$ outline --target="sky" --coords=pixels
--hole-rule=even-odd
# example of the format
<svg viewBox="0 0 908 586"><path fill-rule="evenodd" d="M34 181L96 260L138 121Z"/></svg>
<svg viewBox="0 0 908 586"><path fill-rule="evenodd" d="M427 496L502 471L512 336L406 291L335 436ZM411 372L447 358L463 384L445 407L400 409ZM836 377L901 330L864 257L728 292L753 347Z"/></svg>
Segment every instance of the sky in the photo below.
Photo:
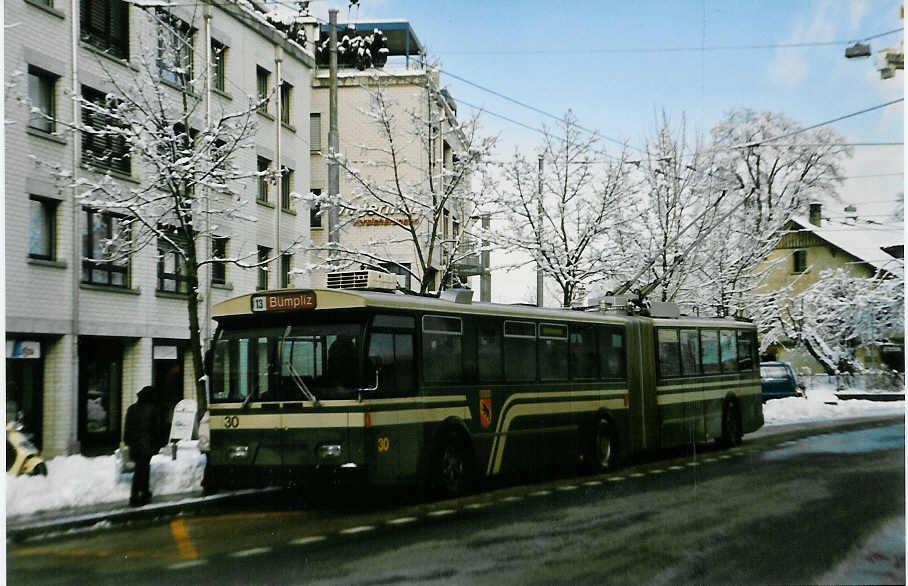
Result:
<svg viewBox="0 0 908 586"><path fill-rule="evenodd" d="M581 125L617 141L642 149L664 112L677 127L684 121L690 137L707 136L711 127L733 108L777 112L807 127L904 97L903 71L884 81L875 66L876 58L846 59L843 52L851 42L902 28L898 0L641 0L637 2L593 2L491 1L427 2L412 0L360 0L358 9L343 2L313 1L310 10L326 19L329 6L339 7L339 19L407 19L430 56L442 69L442 81L459 105L460 117L480 107L485 131L499 136L498 156L506 158L518 148L530 155L542 136L526 127L553 127L553 119L475 86L481 86L557 117L571 109ZM846 204L854 204L863 218L884 219L904 190L904 147L898 146L857 146L844 167L846 179L838 191L842 201L827 200L827 216L841 216ZM902 142L905 128L902 102L829 125L851 142ZM900 45L903 31L869 40L873 52ZM493 292L493 300L525 301L523 289L509 295ZM604 138L600 145L613 155L620 151L619 145Z"/></svg>

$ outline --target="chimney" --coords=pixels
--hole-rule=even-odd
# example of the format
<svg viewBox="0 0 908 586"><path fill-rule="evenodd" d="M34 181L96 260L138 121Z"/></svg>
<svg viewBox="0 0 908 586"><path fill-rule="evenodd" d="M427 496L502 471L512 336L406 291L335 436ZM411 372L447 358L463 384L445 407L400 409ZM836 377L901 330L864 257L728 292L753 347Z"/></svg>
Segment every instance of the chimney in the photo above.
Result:
<svg viewBox="0 0 908 586"><path fill-rule="evenodd" d="M857 208L852 204L850 204L844 208L844 211L847 219L852 223L857 223Z"/></svg>
<svg viewBox="0 0 908 586"><path fill-rule="evenodd" d="M822 220L821 213L822 208L822 204L818 202L814 202L809 204L809 219L810 223L818 227L821 227Z"/></svg>

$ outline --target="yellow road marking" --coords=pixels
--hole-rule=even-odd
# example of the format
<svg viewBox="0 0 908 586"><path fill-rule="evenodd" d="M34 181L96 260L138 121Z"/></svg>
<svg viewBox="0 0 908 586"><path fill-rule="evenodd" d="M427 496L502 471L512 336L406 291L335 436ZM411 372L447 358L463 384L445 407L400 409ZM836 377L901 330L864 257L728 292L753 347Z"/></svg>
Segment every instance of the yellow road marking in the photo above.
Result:
<svg viewBox="0 0 908 586"><path fill-rule="evenodd" d="M172 520L170 526L173 537L182 558L195 559L199 557L197 552L193 545L183 520Z"/></svg>
<svg viewBox="0 0 908 586"><path fill-rule="evenodd" d="M127 558L131 557L140 558L144 557L149 558L174 558L173 554L169 553L134 550L119 551L98 549L99 550L80 548L62 549L51 547L30 547L11 551L10 555L14 556L37 555L48 555L82 557L122 557Z"/></svg>

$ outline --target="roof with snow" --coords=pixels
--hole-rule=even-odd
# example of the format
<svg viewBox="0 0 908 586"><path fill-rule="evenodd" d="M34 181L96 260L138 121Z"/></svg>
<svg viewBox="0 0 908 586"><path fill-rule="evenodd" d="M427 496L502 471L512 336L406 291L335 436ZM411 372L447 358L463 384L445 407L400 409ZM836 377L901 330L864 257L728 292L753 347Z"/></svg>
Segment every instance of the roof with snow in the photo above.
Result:
<svg viewBox="0 0 908 586"><path fill-rule="evenodd" d="M791 221L800 227L876 269L880 269L892 272L895 266L901 262L883 249L904 246L904 225L900 223L885 223L861 224L833 222L825 221L821 227L812 224L806 216L794 216Z"/></svg>

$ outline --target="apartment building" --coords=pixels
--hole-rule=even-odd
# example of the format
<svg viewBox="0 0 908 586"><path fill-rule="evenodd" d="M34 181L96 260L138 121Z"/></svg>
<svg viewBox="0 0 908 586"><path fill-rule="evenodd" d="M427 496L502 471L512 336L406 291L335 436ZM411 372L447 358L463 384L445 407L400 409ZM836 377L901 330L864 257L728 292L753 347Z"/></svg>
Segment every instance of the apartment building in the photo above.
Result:
<svg viewBox="0 0 908 586"><path fill-rule="evenodd" d="M73 95L96 101L116 90L111 79L137 69L139 57L154 55L163 35L178 35L187 45L180 66L203 71L208 36L211 40L212 86L194 86L214 111L242 108L249 96L280 93L280 111L273 100L256 115L258 127L253 147L237 153L236 164L251 171L282 168L281 182L252 176L241 188L243 215L251 218L219 227L222 237L213 242L216 254L230 257L275 258L268 270L222 265L210 271L212 303L259 288L288 286L290 271L307 259L274 252L310 231L308 206L290 195L307 192L310 184L309 112L315 63L313 48L287 41L287 36L247 4L186 2L164 9L116 0L9 0L4 3L6 31L4 53L7 88L5 139L5 242L7 375L6 386L7 409L21 416L45 455L111 453L119 443L125 411L143 385L153 384L162 391L165 407L193 394L195 376L187 348L186 289L177 260L165 246L151 244L126 260L104 262L100 243L118 228L119 217L79 203L68 180L63 182L53 168L71 173L75 179L107 175L124 187L139 187L150 170L126 156L98 156L103 152L124 155L125 145L68 131L73 120L86 120ZM161 76L176 101L181 89L162 67ZM305 277L295 277L297 287L309 285ZM164 20L175 25L166 29L155 24Z"/></svg>
<svg viewBox="0 0 908 586"><path fill-rule="evenodd" d="M374 93L379 86L395 118L395 142L399 163L396 169L400 183L417 182L431 175L435 180L436 191L441 193L444 175L467 150L466 139L458 123L455 102L439 85L439 71L428 65L425 50L409 22L392 20L338 23L338 39L368 36L378 32L383 37L382 62L360 69L349 59L339 59L337 80L338 138L339 151L374 182L390 185L395 171L380 149L387 149L388 141L368 111L374 107ZM424 276L411 239L401 228L391 224L391 219L404 221L408 219L393 202L375 201L376 214L340 212L339 244L347 249L369 250L372 258L362 264L398 274L399 283L406 288L418 288L413 281ZM330 80L327 51L318 55L316 72L312 79L312 97L310 118L311 188L315 194L327 193L329 160L323 155L328 152ZM431 291L444 288L443 269L456 251L441 242L457 241L473 210L451 205L443 211L443 217L435 237L435 254L427 269L433 271ZM328 240L328 217L324 210L314 209L310 218L313 243L323 246ZM438 120L430 140L419 141L413 133L411 113L421 120ZM338 191L347 198L357 189L357 182L341 169ZM479 274L478 256L471 256L470 261L451 267L464 277ZM430 217L415 217L423 249L428 250ZM319 45L328 37L328 25L321 24Z"/></svg>

